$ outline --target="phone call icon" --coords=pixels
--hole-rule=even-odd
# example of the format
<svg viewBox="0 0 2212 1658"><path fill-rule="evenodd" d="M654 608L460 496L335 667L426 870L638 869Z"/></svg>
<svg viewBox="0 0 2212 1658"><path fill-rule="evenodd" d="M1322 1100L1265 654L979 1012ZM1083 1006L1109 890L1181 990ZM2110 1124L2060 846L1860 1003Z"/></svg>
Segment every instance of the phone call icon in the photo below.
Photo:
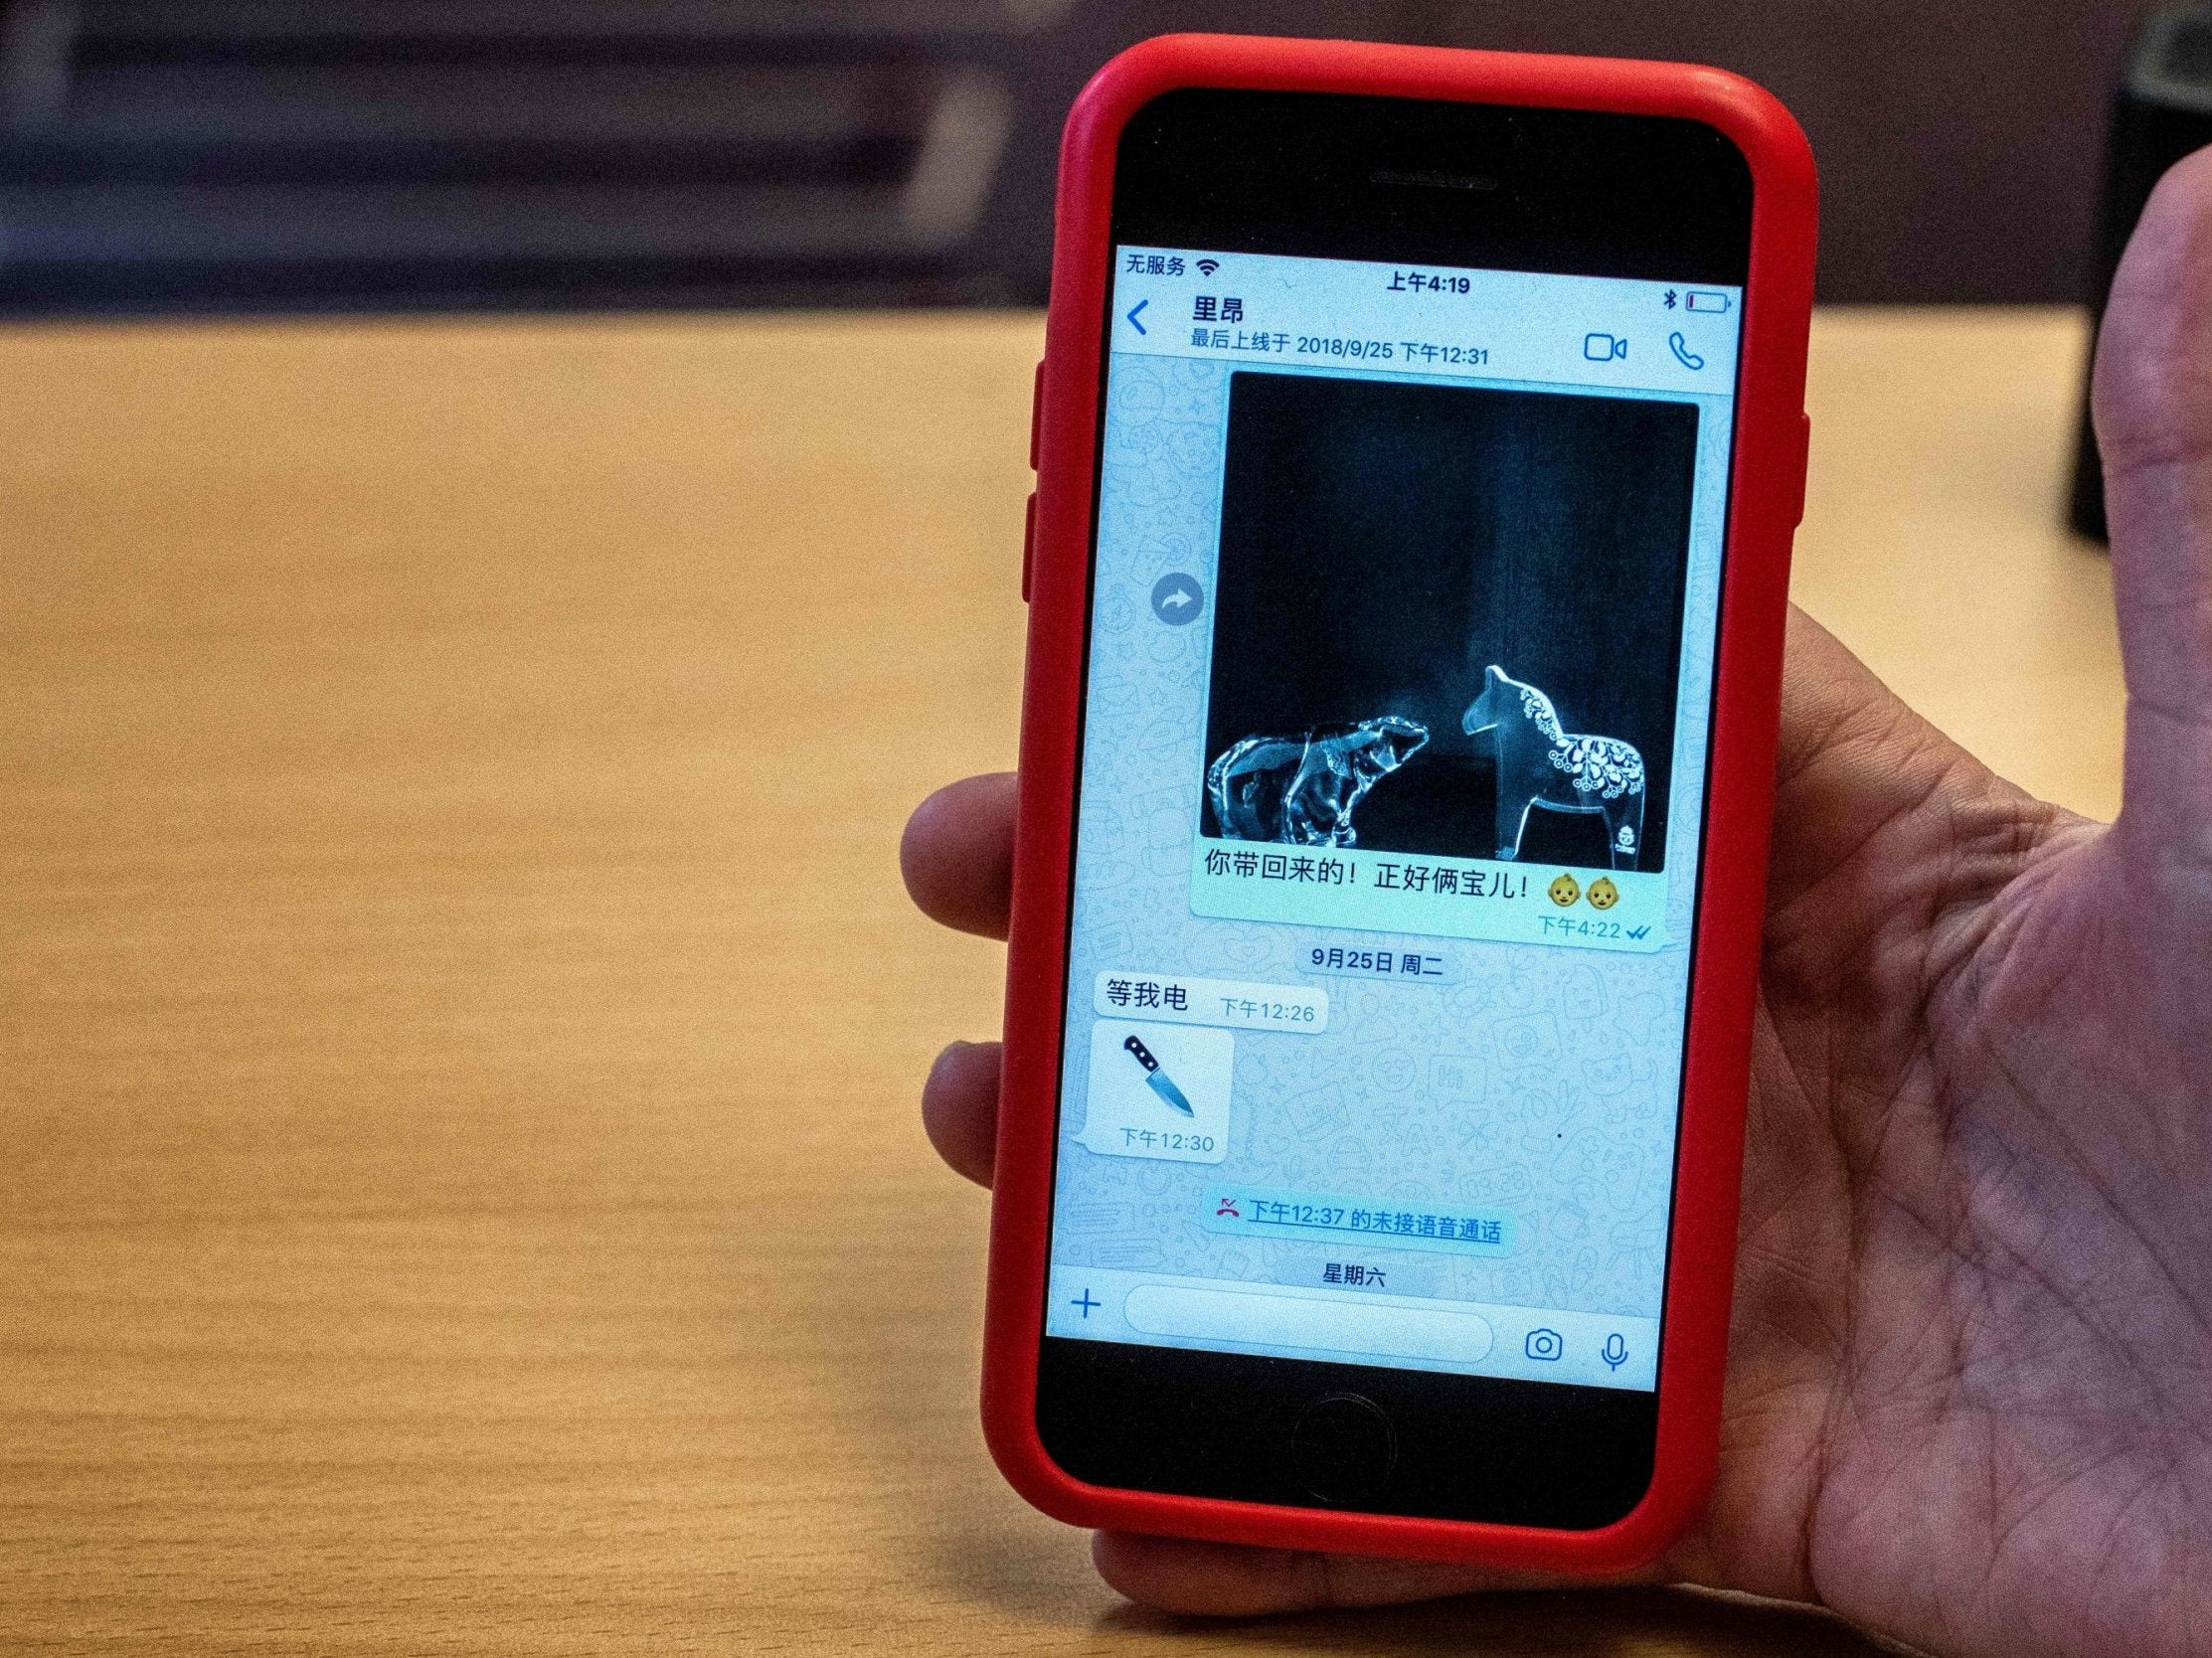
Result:
<svg viewBox="0 0 2212 1658"><path fill-rule="evenodd" d="M1668 345L1671 353L1684 367L1694 371L1703 370L1706 361L1704 357L1691 351L1682 332L1674 331L1668 335Z"/></svg>

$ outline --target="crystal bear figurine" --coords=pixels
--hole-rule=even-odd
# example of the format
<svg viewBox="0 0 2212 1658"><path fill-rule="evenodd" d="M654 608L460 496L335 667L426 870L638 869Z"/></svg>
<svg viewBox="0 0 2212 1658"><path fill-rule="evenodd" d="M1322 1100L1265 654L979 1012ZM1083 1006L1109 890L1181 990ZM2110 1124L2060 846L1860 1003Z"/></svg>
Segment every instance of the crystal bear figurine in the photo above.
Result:
<svg viewBox="0 0 2212 1658"><path fill-rule="evenodd" d="M1209 767L1205 784L1225 838L1346 848L1357 844L1352 812L1369 790L1430 741L1427 727L1395 715L1355 723L1328 723L1298 737L1249 737L1229 746Z"/></svg>

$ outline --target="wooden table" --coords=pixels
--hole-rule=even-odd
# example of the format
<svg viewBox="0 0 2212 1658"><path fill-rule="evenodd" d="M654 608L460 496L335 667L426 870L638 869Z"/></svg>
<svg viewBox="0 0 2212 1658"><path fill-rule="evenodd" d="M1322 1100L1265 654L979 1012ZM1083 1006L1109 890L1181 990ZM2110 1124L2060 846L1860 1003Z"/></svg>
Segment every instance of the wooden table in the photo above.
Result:
<svg viewBox="0 0 2212 1658"><path fill-rule="evenodd" d="M1035 317L147 326L14 331L0 344L0 1644L10 1652L649 1653L1175 1651L1861 1652L1856 1638L1793 1614L1681 1595L1561 1596L1228 1627L1178 1624L1124 1607L1092 1576L1082 1539L1025 1510L988 1467L972 1411L985 1199L937 1168L916 1122L915 1088L941 1040L995 1030L1000 950L926 925L904 900L892 854L905 810L936 781L1012 760L1023 610L1016 591ZM1799 593L1911 696L2024 781L2098 812L2116 804L2120 690L2103 558L2054 529L2081 335L2068 314L1827 315L1816 333L1814 472Z"/></svg>

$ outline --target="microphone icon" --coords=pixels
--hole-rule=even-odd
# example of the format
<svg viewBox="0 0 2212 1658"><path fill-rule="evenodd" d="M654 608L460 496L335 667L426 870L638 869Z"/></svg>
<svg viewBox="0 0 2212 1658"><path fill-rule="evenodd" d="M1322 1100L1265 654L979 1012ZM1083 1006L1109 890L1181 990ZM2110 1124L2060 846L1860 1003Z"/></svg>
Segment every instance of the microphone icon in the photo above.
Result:
<svg viewBox="0 0 2212 1658"><path fill-rule="evenodd" d="M1609 1367L1616 1371L1628 1356L1627 1344L1617 1331L1608 1337L1602 1349L1602 1356Z"/></svg>

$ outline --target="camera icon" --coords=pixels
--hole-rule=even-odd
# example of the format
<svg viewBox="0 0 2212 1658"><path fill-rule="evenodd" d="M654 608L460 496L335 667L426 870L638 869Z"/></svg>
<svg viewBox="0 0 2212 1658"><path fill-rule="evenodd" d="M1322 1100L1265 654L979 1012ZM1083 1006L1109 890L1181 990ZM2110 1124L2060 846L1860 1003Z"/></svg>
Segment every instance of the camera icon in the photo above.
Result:
<svg viewBox="0 0 2212 1658"><path fill-rule="evenodd" d="M1562 1357L1563 1339L1560 1333L1547 1327L1540 1327L1527 1332L1524 1343L1524 1352L1527 1359L1546 1362L1557 1361Z"/></svg>

